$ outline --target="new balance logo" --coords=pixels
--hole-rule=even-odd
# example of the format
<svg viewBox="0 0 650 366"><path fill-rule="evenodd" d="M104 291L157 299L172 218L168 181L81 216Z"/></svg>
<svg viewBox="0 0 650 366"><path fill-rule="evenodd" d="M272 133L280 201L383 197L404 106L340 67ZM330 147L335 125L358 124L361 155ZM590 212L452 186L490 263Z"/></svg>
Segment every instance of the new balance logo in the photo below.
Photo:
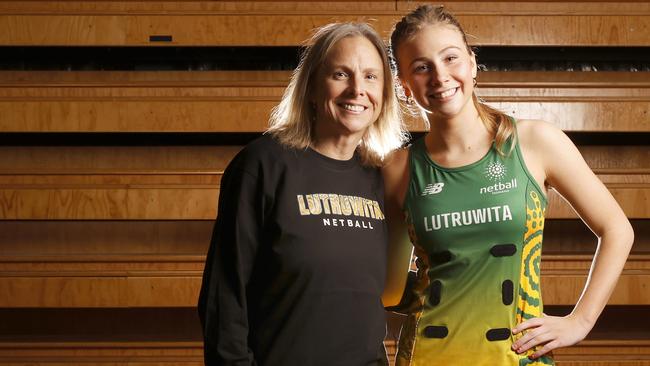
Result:
<svg viewBox="0 0 650 366"><path fill-rule="evenodd" d="M425 187L421 194L422 196L436 194L441 192L444 186L444 183L430 183L425 186Z"/></svg>

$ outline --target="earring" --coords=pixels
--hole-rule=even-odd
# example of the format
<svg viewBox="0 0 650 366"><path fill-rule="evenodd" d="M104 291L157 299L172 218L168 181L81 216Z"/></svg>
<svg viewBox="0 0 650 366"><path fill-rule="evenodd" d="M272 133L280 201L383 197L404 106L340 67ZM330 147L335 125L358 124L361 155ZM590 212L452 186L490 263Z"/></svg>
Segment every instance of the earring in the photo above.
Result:
<svg viewBox="0 0 650 366"><path fill-rule="evenodd" d="M476 78L473 78L473 86L476 87L477 86L477 82Z"/></svg>
<svg viewBox="0 0 650 366"><path fill-rule="evenodd" d="M406 103L409 105L414 105L415 103L415 102L412 96L411 95L407 95L406 98Z"/></svg>

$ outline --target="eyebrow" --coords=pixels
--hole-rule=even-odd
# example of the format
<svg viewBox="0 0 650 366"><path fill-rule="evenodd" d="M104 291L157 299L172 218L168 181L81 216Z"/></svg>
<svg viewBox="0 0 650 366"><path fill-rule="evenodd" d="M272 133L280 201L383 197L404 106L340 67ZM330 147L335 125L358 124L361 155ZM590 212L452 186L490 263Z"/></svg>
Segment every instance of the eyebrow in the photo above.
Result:
<svg viewBox="0 0 650 366"><path fill-rule="evenodd" d="M438 54L441 54L445 52L450 49L454 49L461 50L461 48L457 46L453 45L449 45L451 46L448 46L439 51ZM415 63L421 61L428 61L428 58L426 57L419 57L415 59L408 65L411 66Z"/></svg>
<svg viewBox="0 0 650 366"><path fill-rule="evenodd" d="M379 74L381 74L383 73L383 69L373 68L367 68L361 71L366 72L371 72Z"/></svg>
<svg viewBox="0 0 650 366"><path fill-rule="evenodd" d="M334 64L329 66L330 70L341 69L348 71L352 69L344 65L340 65ZM383 73L383 68L378 68L370 67L362 70L360 71L365 72Z"/></svg>

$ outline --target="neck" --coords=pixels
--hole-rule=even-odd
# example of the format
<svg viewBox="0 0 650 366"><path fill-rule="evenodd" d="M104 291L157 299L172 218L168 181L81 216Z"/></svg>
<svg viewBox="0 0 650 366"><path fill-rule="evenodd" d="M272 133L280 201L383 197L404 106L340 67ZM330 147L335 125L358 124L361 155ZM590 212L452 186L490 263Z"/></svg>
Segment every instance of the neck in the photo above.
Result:
<svg viewBox="0 0 650 366"><path fill-rule="evenodd" d="M443 152L462 153L466 151L481 149L491 145L493 138L491 131L489 131L481 119L476 108L468 108L457 115L453 116L430 115L429 118L431 129L427 136L429 148L439 152Z"/></svg>
<svg viewBox="0 0 650 366"><path fill-rule="evenodd" d="M325 138L317 136L310 145L311 148L321 154L330 158L338 160L348 160L352 158L357 147L360 141L360 138L356 138L349 136L341 136Z"/></svg>

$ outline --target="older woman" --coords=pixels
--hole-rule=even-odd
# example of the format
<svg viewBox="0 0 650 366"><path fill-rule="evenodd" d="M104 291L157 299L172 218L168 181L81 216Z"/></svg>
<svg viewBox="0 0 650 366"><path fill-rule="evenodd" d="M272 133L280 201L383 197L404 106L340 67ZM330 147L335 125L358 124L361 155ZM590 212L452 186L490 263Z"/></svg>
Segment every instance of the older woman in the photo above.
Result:
<svg viewBox="0 0 650 366"><path fill-rule="evenodd" d="M250 144L230 162L222 181L218 215L205 269L199 305L205 340L205 360L208 365L374 365L384 360L385 317L380 297L384 286L387 243L387 231L384 220L383 187L378 167L387 153L401 145L406 137L400 120L384 43L373 29L362 23L329 24L316 32L304 53L281 102L272 113L268 133Z"/></svg>

